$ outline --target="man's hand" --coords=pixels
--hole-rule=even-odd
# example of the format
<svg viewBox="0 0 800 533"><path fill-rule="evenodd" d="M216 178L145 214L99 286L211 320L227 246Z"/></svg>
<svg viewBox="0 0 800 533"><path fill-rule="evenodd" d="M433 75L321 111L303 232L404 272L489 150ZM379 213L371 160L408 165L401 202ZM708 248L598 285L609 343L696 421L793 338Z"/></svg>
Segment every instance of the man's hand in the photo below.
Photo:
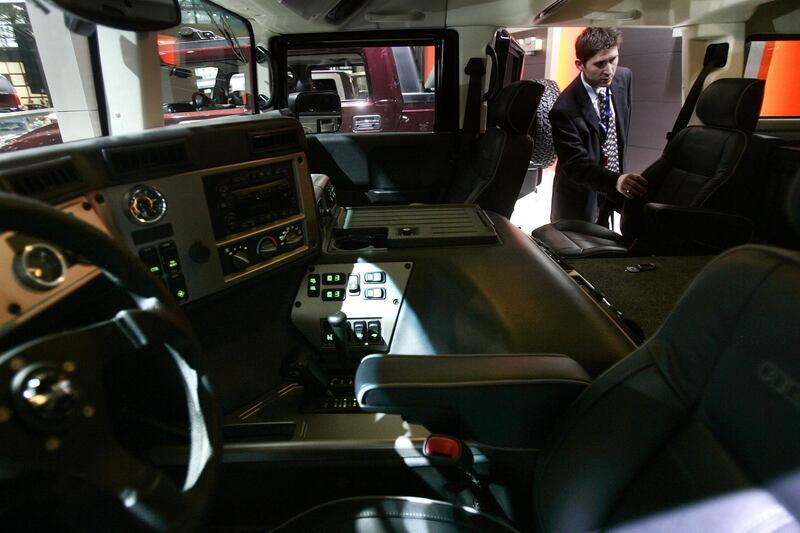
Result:
<svg viewBox="0 0 800 533"><path fill-rule="evenodd" d="M637 199L647 193L647 188L648 184L647 179L640 175L631 173L621 174L616 183L616 189L627 198L632 199Z"/></svg>

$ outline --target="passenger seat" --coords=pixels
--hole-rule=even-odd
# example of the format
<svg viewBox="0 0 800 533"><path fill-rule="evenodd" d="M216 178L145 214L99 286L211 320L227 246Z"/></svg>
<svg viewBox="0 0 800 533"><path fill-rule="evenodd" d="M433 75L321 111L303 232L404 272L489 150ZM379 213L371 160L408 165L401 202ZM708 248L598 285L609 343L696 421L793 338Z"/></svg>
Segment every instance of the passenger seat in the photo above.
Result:
<svg viewBox="0 0 800 533"><path fill-rule="evenodd" d="M444 196L444 203L474 203L485 209L509 218L512 212L528 168L534 142L528 134L544 89L542 85L526 80L522 80L510 84L499 91L489 103L486 131L464 147L458 159L454 178Z"/></svg>
<svg viewBox="0 0 800 533"><path fill-rule="evenodd" d="M748 198L752 180L757 180L774 144L767 139L753 134L758 118L764 91L764 81L755 79L720 79L708 86L698 100L696 113L703 125L688 127L678 132L667 145L661 157L641 174L649 181L649 193L639 200L625 202L622 214L620 235L602 226L579 220L560 220L533 230L532 236L562 257L567 258L627 255L635 246L637 255L653 253L679 255L694 253L715 253L750 239L753 229L751 218L752 200Z"/></svg>

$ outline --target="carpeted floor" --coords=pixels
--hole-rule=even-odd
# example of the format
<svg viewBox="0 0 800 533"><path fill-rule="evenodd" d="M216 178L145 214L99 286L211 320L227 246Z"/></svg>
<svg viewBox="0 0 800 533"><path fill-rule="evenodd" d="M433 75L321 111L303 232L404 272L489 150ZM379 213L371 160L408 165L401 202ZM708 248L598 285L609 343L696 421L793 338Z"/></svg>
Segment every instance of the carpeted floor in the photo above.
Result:
<svg viewBox="0 0 800 533"><path fill-rule="evenodd" d="M570 264L628 318L640 326L646 337L652 335L664 320L693 278L713 258L710 256L690 257L592 258L569 260ZM657 265L654 270L635 273L626 272L626 267L636 265L641 263L651 263Z"/></svg>

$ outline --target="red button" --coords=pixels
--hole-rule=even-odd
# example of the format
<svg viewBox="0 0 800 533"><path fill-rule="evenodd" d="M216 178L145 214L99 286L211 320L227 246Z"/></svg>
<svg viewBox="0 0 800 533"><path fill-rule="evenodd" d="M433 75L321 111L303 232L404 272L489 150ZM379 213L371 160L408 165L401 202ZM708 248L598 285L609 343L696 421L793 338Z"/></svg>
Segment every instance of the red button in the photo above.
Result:
<svg viewBox="0 0 800 533"><path fill-rule="evenodd" d="M462 457L461 442L451 437L431 435L427 438L423 447L423 454L428 457L433 456L445 456L457 461Z"/></svg>

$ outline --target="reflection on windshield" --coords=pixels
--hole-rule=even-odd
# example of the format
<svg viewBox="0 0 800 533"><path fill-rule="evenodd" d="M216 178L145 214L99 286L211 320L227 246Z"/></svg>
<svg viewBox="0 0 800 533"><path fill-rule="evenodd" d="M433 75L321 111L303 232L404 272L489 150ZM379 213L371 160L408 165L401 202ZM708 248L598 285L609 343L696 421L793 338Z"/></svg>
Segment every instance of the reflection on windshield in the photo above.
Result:
<svg viewBox="0 0 800 533"><path fill-rule="evenodd" d="M158 35L159 54L162 67L161 77L165 124L222 115L251 113L254 105L249 101L247 88L249 73L250 38L247 26L236 16L204 0L185 0L181 2L182 16L181 25L172 31L162 32Z"/></svg>
<svg viewBox="0 0 800 533"><path fill-rule="evenodd" d="M248 27L241 18L205 0L181 0L181 24L172 29L159 32L157 38L160 63L162 98L165 125L225 115L253 113L254 103L250 97L250 36ZM61 143L62 134L54 108L25 2L0 2L0 152L10 151ZM69 108L72 95L55 96L60 110Z"/></svg>
<svg viewBox="0 0 800 533"><path fill-rule="evenodd" d="M22 2L0 2L0 152L17 149L16 139L44 128L57 129L55 114L51 107L51 100L39 56L26 5ZM60 134L55 137L60 143Z"/></svg>

